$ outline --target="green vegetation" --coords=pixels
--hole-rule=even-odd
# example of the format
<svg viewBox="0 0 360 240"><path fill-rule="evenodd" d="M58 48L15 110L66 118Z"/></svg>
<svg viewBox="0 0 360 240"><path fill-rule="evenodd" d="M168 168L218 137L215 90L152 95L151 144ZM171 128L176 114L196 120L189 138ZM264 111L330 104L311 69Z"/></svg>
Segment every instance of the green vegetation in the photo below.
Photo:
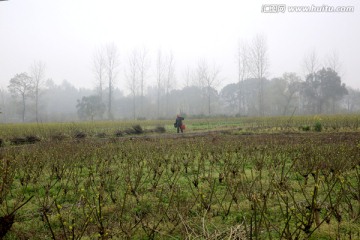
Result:
<svg viewBox="0 0 360 240"><path fill-rule="evenodd" d="M315 116L287 118L251 118L186 120L187 130L186 134L176 134L171 121L103 122L89 123L1 125L3 145L0 149L0 238L13 239L222 239L358 239L360 235L360 135L358 131L358 115L345 116ZM321 124L321 132L314 128L304 131L302 126L316 126L316 122ZM23 137L26 141L18 144L12 143L12 139Z"/></svg>

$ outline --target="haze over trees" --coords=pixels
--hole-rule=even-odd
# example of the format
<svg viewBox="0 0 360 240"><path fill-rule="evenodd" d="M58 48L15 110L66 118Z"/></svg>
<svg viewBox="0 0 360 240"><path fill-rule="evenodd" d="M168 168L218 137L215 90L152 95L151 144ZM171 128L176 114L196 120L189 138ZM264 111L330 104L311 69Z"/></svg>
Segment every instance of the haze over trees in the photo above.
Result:
<svg viewBox="0 0 360 240"><path fill-rule="evenodd" d="M250 52L249 56L250 64L250 70L252 77L258 81L258 108L260 117L265 115L265 104L264 100L265 88L264 83L265 85L265 79L268 73L269 63L268 53L268 49L266 39L264 35L258 35L254 37L251 47L250 45Z"/></svg>
<svg viewBox="0 0 360 240"><path fill-rule="evenodd" d="M176 54L159 50L155 56L151 56L145 47L136 49L124 56L126 60L120 64L120 52L114 43L108 44L95 50L93 56L89 61L93 75L93 87L88 89L78 89L65 79L61 84L56 84L53 80L45 78L45 62L34 61L30 68L30 74L17 72L9 82L8 88L0 91L1 98L0 105L1 109L0 122L30 122L92 120L133 119L171 119L179 113L192 117L231 116L259 116L350 113L360 111L360 91L344 85L341 72L342 64L337 52L332 52L322 61L314 50L305 55L302 64L304 72L303 76L293 72L286 72L281 76L268 79L271 63L266 38L262 35L256 35L251 42L240 41L234 53L234 66L237 70L237 76L232 76L228 84L221 86L225 73L220 63L201 58L194 67L189 65L181 73L176 66ZM184 82L183 87L177 86L176 82Z"/></svg>
<svg viewBox="0 0 360 240"><path fill-rule="evenodd" d="M42 92L42 88L44 83L45 77L45 64L40 61L35 61L31 67L31 76L33 83L34 98L35 104L35 114L36 122L39 122L39 99Z"/></svg>
<svg viewBox="0 0 360 240"><path fill-rule="evenodd" d="M19 97L21 100L21 104L22 108L21 113L21 119L23 123L25 120L25 116L27 104L27 100L32 94L34 90L34 84L31 77L26 73L24 72L25 73L16 74L10 81L8 88L12 96L16 99Z"/></svg>
<svg viewBox="0 0 360 240"><path fill-rule="evenodd" d="M105 112L106 108L105 104L101 101L100 96L96 95L91 95L87 97L86 96L82 97L81 102L79 99L76 106L78 115L80 120L92 120L90 121L96 120L100 120L102 119Z"/></svg>

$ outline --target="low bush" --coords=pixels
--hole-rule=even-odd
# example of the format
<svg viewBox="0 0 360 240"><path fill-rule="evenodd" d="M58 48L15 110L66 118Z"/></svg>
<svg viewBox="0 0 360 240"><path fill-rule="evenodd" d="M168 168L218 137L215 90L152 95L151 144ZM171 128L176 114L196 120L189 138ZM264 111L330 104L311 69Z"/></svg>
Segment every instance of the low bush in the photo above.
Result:
<svg viewBox="0 0 360 240"><path fill-rule="evenodd" d="M321 122L316 122L314 125L314 130L317 132L321 132L322 130L322 126Z"/></svg>

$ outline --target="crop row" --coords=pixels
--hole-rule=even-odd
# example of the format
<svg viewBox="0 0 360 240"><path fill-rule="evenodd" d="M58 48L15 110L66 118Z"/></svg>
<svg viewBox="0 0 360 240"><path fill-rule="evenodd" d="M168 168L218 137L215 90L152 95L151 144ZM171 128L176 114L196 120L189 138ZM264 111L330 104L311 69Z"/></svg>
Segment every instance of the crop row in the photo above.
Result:
<svg viewBox="0 0 360 240"><path fill-rule="evenodd" d="M210 135L194 137L165 138L122 138L99 141L92 139L85 141L41 142L37 144L2 148L0 154L0 236L6 239L95 239L119 238L124 239L179 239L192 238L221 239L226 237L235 238L263 239L346 238L353 239L359 237L360 199L360 149L358 133L309 133L305 134L267 134L244 136L226 135Z"/></svg>

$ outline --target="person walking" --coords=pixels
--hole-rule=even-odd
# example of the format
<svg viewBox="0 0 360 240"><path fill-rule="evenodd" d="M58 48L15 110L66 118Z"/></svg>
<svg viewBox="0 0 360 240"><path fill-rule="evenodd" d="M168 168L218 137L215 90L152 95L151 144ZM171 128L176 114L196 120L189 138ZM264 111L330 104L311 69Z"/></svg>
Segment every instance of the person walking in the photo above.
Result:
<svg viewBox="0 0 360 240"><path fill-rule="evenodd" d="M183 132L183 125L182 121L185 119L179 115L177 115L176 122L175 120L174 127L178 128L177 129L177 133L179 133L181 131L182 134Z"/></svg>

